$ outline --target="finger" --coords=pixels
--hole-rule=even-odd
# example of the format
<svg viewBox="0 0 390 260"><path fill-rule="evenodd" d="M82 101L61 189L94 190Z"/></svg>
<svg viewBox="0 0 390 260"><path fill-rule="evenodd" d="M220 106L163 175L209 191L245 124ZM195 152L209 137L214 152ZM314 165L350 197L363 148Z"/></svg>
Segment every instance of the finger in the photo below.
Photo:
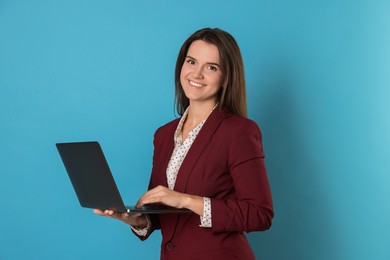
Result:
<svg viewBox="0 0 390 260"><path fill-rule="evenodd" d="M163 197L161 196L156 195L154 196L150 196L140 201L140 204L143 205L157 203L163 203L164 201Z"/></svg>
<svg viewBox="0 0 390 260"><path fill-rule="evenodd" d="M151 196L153 196L151 195L155 192L152 190L145 192L139 199L136 204L136 207L139 208L145 205L144 201Z"/></svg>
<svg viewBox="0 0 390 260"><path fill-rule="evenodd" d="M129 214L128 213L124 213L116 212L112 210L109 210L108 212L108 216L110 217L118 220L125 221L129 218Z"/></svg>
<svg viewBox="0 0 390 260"><path fill-rule="evenodd" d="M144 193L141 197L141 198L149 196L162 192L167 191L171 191L168 188L160 185Z"/></svg>
<svg viewBox="0 0 390 260"><path fill-rule="evenodd" d="M138 208L143 206L147 204L156 203L164 203L163 199L170 195L173 191L166 187L161 185L158 186L144 193L138 201L136 205Z"/></svg>
<svg viewBox="0 0 390 260"><path fill-rule="evenodd" d="M107 210L102 211L102 215L108 217L114 217L115 215L115 211L109 209L105 209Z"/></svg>
<svg viewBox="0 0 390 260"><path fill-rule="evenodd" d="M117 218L121 218L122 214L118 212L116 212L113 210L108 210L108 214L110 217Z"/></svg>
<svg viewBox="0 0 390 260"><path fill-rule="evenodd" d="M143 198L139 201L139 205L141 206L144 205L157 203L162 204L168 205L173 201L174 197L170 196L171 195L164 192L157 192L155 193L150 195Z"/></svg>
<svg viewBox="0 0 390 260"><path fill-rule="evenodd" d="M156 203L160 203L161 197L156 194L148 194L147 196L141 197L139 201L137 202L136 207L141 207L147 204Z"/></svg>
<svg viewBox="0 0 390 260"><path fill-rule="evenodd" d="M94 208L93 213L100 215L104 215L104 212L101 210L99 209L95 209Z"/></svg>

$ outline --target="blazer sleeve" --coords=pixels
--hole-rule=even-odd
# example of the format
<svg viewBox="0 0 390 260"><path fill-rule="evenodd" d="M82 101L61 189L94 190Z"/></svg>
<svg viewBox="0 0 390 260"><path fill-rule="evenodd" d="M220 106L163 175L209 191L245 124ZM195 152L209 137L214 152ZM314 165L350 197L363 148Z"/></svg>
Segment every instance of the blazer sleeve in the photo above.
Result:
<svg viewBox="0 0 390 260"><path fill-rule="evenodd" d="M231 133L230 143L228 150L229 171L234 185L234 195L226 199L211 198L212 216L212 228L213 232L243 231L247 232L265 230L270 228L272 219L274 214L271 192L264 162L264 156L261 142L262 138L260 130L255 122L248 120L247 123L240 126Z"/></svg>

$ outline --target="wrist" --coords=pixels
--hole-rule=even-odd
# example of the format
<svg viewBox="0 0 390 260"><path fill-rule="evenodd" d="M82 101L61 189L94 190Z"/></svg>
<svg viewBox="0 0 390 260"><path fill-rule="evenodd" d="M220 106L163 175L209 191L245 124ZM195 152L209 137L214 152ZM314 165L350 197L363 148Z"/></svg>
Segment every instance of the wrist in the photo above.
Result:
<svg viewBox="0 0 390 260"><path fill-rule="evenodd" d="M193 204L194 198L193 198L194 196L186 194L188 195L184 196L183 201L182 199L182 204L180 208L186 208L191 210L191 205Z"/></svg>
<svg viewBox="0 0 390 260"><path fill-rule="evenodd" d="M148 222L145 215L136 216L128 215L130 216L126 219L123 219L122 221L131 226L139 228L143 228L147 226L148 224Z"/></svg>
<svg viewBox="0 0 390 260"><path fill-rule="evenodd" d="M149 215L141 215L136 218L145 219L147 223L148 224L144 226L140 225L141 226L135 225L130 225L130 227L137 235L142 236L142 237L147 236L151 229L151 222L149 217L147 216Z"/></svg>
<svg viewBox="0 0 390 260"><path fill-rule="evenodd" d="M142 216L137 217L137 222L136 226L139 228L143 228L147 227L149 222L148 221L146 216L144 215L140 215Z"/></svg>
<svg viewBox="0 0 390 260"><path fill-rule="evenodd" d="M185 208L189 209L195 213L201 216L203 215L203 211L204 203L203 197L193 195L189 195L184 199L184 203L183 208Z"/></svg>

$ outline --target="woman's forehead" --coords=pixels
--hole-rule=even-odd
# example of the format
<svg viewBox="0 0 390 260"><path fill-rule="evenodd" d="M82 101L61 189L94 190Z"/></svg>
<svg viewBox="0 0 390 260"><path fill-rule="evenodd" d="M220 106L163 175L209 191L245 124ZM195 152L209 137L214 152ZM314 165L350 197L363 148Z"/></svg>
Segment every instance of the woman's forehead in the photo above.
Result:
<svg viewBox="0 0 390 260"><path fill-rule="evenodd" d="M195 59L205 63L214 63L218 64L220 63L220 59L219 50L217 46L213 44L205 42L206 41L201 40L197 40L193 42L192 43L187 52L187 56L189 56Z"/></svg>

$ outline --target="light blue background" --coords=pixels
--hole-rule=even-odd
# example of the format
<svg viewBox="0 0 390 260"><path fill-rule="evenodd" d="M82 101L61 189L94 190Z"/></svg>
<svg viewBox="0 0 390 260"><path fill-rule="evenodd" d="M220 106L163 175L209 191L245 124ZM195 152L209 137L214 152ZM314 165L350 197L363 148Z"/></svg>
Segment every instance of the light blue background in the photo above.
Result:
<svg viewBox="0 0 390 260"><path fill-rule="evenodd" d="M0 259L146 259L159 259L160 234L156 232L147 242L140 242L123 223L99 217L80 207L54 144L63 141L100 140L122 195L127 203L134 203L147 187L151 166L153 132L156 128L174 118L173 95L173 75L176 56L183 41L195 30L204 27L219 27L233 33L241 48L246 68L249 116L259 124L263 132L266 161L273 193L276 213L271 231L248 234L258 259L390 259L390 173L389 169L390 119L390 1L313 0L212 1L119 1L22 1L0 0Z"/></svg>

